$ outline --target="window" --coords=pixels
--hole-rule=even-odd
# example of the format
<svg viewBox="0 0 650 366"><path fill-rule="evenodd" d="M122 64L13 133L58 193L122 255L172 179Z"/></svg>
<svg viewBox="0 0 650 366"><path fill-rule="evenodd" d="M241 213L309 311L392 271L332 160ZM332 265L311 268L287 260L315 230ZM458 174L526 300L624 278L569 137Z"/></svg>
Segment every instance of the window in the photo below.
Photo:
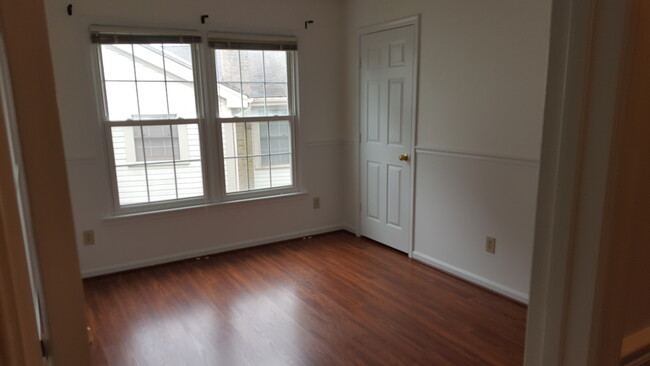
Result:
<svg viewBox="0 0 650 366"><path fill-rule="evenodd" d="M178 125L172 125L170 129L165 126L145 126L141 129L135 129L134 138L134 148L136 155L136 161L140 162L145 160L145 156L150 162L157 161L167 161L180 160L180 154L178 132ZM178 147L175 150L174 146Z"/></svg>
<svg viewBox="0 0 650 366"><path fill-rule="evenodd" d="M213 34L208 37L210 52L202 51L201 35L194 34L161 32L157 34L117 30L98 27L91 30L91 39L97 46L103 107L102 113L112 175L116 210L120 212L143 211L256 196L272 195L295 190L294 135L296 121L294 88L295 80L294 70L297 46L295 39L284 37L255 37ZM202 85L216 89L216 101L204 95ZM215 73L207 83L209 70L201 70L197 65L215 65ZM204 146L215 146L204 151L218 151L212 157L203 153ZM207 177L223 177L223 181L208 182ZM208 126L217 123L217 134Z"/></svg>
<svg viewBox="0 0 650 366"><path fill-rule="evenodd" d="M260 43L250 42L234 39L214 37L210 39L210 44L214 49L218 103L218 119L221 128L225 185L227 194L293 186L293 134L295 122L295 109L293 101L293 69L296 45L292 42Z"/></svg>

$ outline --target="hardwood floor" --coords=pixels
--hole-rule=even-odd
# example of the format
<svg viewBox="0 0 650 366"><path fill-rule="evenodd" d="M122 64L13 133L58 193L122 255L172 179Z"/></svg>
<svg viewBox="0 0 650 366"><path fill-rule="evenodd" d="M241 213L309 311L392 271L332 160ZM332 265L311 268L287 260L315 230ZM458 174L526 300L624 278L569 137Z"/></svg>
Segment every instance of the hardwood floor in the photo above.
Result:
<svg viewBox="0 0 650 366"><path fill-rule="evenodd" d="M88 320L94 339L91 349L94 365L162 366L245 365L522 365L523 359L526 307L411 260L406 256L374 242L343 232L337 232L303 240L296 240L212 256L208 259L190 260L86 280L85 287Z"/></svg>

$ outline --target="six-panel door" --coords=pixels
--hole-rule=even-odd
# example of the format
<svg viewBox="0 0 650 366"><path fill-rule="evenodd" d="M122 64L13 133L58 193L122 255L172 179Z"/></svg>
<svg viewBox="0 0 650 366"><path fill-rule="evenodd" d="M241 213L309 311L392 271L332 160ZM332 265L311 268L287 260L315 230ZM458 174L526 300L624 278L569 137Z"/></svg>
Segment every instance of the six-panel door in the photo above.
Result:
<svg viewBox="0 0 650 366"><path fill-rule="evenodd" d="M363 35L361 39L360 118L360 127L361 139L360 145L361 209L361 234L401 251L409 252L409 235L411 215L410 200L411 159L408 155L412 149L414 56L414 25Z"/></svg>

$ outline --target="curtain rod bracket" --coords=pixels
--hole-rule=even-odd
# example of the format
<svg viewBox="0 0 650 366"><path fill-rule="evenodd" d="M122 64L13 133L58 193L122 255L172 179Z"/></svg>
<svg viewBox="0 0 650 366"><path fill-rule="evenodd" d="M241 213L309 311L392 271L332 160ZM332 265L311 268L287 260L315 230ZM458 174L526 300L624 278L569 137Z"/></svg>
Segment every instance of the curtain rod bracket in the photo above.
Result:
<svg viewBox="0 0 650 366"><path fill-rule="evenodd" d="M308 29L308 25L311 24L315 23L314 22L313 20L308 20L306 21L305 22L305 29Z"/></svg>
<svg viewBox="0 0 650 366"><path fill-rule="evenodd" d="M203 15L201 15L200 20L201 18L201 23L204 24L205 24L205 20L210 17L208 16L210 15L205 14Z"/></svg>
<svg viewBox="0 0 650 366"><path fill-rule="evenodd" d="M67 8L67 12L69 16L72 16L72 10L73 6L72 4L68 4L66 8Z"/></svg>

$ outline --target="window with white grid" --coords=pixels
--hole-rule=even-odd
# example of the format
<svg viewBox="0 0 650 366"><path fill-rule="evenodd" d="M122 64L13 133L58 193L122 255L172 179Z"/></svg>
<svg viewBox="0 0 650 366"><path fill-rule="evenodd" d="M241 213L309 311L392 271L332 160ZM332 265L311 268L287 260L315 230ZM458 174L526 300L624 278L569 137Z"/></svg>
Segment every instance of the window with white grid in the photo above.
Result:
<svg viewBox="0 0 650 366"><path fill-rule="evenodd" d="M199 199L204 196L203 171L197 104L195 57L198 38L175 36L159 37L154 36L110 35L93 34L93 39L98 45L104 101L104 124L108 139L117 198L120 207L182 200Z"/></svg>
<svg viewBox="0 0 650 366"><path fill-rule="evenodd" d="M222 36L210 38L210 44L214 49L218 106L218 120L222 137L223 169L225 188L227 194L283 189L294 185L294 141L295 121L294 86L295 42L287 41L265 42L234 39Z"/></svg>
<svg viewBox="0 0 650 366"><path fill-rule="evenodd" d="M103 125L106 138L116 213L140 212L288 193L296 191L295 154L296 105L295 84L297 41L292 37L209 34L207 46L202 43L202 37L194 32L137 30L92 26L91 39L97 50ZM215 65L206 70L199 65Z"/></svg>

